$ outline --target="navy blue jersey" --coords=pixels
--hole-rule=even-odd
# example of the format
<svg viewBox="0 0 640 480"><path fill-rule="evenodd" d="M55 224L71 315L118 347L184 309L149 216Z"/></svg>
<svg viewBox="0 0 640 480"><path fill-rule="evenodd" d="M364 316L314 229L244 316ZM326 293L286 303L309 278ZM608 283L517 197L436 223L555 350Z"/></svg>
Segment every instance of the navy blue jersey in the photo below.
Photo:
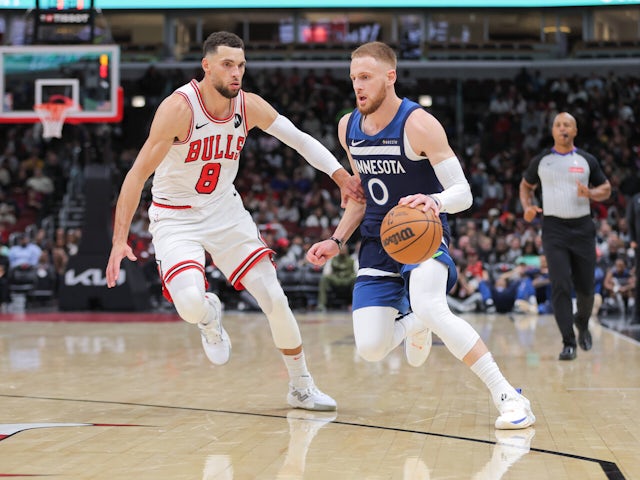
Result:
<svg viewBox="0 0 640 480"><path fill-rule="evenodd" d="M380 227L382 220L388 211L398 203L399 199L405 196L418 193L440 193L443 189L428 159L414 155L409 156L405 149L405 141L404 126L411 112L422 107L416 103L404 98L394 118L385 128L375 135L371 136L364 133L361 128L363 117L357 109L353 111L349 119L346 132L346 143L360 176L366 199L366 208L365 215L360 227L361 234L365 237L379 237ZM441 215L444 241L449 244L450 232L445 213Z"/></svg>

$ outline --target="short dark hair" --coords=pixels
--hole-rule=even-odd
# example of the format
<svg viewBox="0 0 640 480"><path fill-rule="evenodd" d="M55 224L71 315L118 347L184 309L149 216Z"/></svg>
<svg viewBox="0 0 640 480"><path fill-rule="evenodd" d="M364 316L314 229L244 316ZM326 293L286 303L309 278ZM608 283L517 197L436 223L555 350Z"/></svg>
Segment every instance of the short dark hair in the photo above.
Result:
<svg viewBox="0 0 640 480"><path fill-rule="evenodd" d="M211 53L216 53L218 46L226 46L234 48L239 48L244 50L244 44L242 39L236 35L236 34L224 31L220 31L212 33L208 36L203 45L203 56L206 56Z"/></svg>

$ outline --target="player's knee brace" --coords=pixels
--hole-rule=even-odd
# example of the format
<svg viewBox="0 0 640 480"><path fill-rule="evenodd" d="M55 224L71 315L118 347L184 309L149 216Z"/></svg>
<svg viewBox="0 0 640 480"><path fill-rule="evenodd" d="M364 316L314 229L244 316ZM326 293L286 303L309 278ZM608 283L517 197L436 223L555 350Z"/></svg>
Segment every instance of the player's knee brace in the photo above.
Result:
<svg viewBox="0 0 640 480"><path fill-rule="evenodd" d="M447 303L446 296L447 267L438 261L427 261L411 272L410 281L410 289L411 307L418 318L439 337L452 354L460 360L471 350L480 337L474 329L466 321L452 313Z"/></svg>
<svg viewBox="0 0 640 480"><path fill-rule="evenodd" d="M260 261L256 266L252 268L241 281L247 290L256 300L268 319L274 342L278 349L294 349L302 344L300 332L296 320L290 308L287 297L278 281L275 270L271 264L265 261Z"/></svg>
<svg viewBox="0 0 640 480"><path fill-rule="evenodd" d="M195 324L206 319L210 309L205 299L204 281L201 273L194 270L187 270L175 276L167 286L171 295L174 305L179 316L187 322Z"/></svg>
<svg viewBox="0 0 640 480"><path fill-rule="evenodd" d="M367 307L358 309L353 312L353 325L356 348L359 355L365 360L371 362L376 362L384 359L389 352L389 347L392 342L393 332L397 310L390 307Z"/></svg>

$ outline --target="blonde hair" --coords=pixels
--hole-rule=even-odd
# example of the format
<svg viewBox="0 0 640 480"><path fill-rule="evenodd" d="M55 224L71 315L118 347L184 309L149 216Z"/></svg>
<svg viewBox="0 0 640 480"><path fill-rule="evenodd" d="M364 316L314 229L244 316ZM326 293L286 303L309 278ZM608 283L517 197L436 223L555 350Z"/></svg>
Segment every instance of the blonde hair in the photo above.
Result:
<svg viewBox="0 0 640 480"><path fill-rule="evenodd" d="M371 57L377 60L388 64L395 70L397 66L397 56L393 49L384 43L375 41L363 44L354 50L351 55L351 59L366 57Z"/></svg>

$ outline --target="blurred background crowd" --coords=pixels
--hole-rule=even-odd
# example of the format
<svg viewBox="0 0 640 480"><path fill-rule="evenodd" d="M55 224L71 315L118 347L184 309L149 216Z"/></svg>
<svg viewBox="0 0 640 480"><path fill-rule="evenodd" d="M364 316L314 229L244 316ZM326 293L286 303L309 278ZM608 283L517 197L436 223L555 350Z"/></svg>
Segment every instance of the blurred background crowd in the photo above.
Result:
<svg viewBox="0 0 640 480"><path fill-rule="evenodd" d="M634 261L625 213L631 196L640 191L640 76L619 75L612 71L549 77L524 68L511 79L462 79L463 122L456 121L453 102L444 101L431 109L445 127L470 182L475 200L471 209L450 217L453 241L450 248L460 270L460 280L450 295L451 306L458 311L548 312L544 254L541 245L539 221L528 225L523 221L517 192L522 173L533 156L552 144L549 125L557 112L568 111L577 118L579 132L575 144L598 157L614 189L610 200L593 206L597 232L601 302L599 312L632 315L635 284ZM25 293L28 304L53 306L69 257L78 252L82 234L83 167L97 156L112 169L113 197L103 199L114 206L118 189L141 144L127 136L126 124L89 129L69 125L62 140L42 141L38 125L4 125L0 141L0 302L5 310L12 304L12 293ZM339 192L329 177L311 168L296 152L258 130L250 134L243 151L236 185L268 245L277 252L275 259L285 288L294 307L321 310L348 306L351 281L321 280L337 273L352 280L358 261L330 271L315 270L303 259L307 248L315 241L330 236L341 215ZM258 92L305 131L320 140L347 167L346 157L336 139L337 120L355 105L348 76L339 79L331 70L322 71L272 68L246 72L244 89ZM149 181L132 225L130 240L145 274L154 307L164 308L148 229ZM126 91L144 91L154 107L166 94L199 74L192 71L159 71L152 66L140 77L124 85ZM417 101L418 93L448 92L456 83L445 79L415 79L410 71L399 71L398 92ZM251 298L233 290L209 261L208 271L211 288L218 290L229 308L256 308ZM358 241L356 236L349 243L349 258L356 258Z"/></svg>

